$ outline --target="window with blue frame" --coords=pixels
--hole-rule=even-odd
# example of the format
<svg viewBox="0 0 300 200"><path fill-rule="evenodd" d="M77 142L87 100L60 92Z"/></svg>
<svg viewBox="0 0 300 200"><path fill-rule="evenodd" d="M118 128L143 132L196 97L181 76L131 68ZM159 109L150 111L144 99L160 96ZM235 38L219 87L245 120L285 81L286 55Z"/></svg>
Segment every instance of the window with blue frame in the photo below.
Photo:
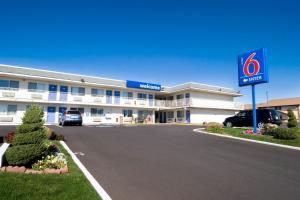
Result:
<svg viewBox="0 0 300 200"><path fill-rule="evenodd" d="M147 98L147 94L143 93L138 93L138 96L137 96L139 100L146 100Z"/></svg>
<svg viewBox="0 0 300 200"><path fill-rule="evenodd" d="M149 100L149 105L152 106L153 106L154 101L153 98L154 98L153 94L149 94L148 96Z"/></svg>
<svg viewBox="0 0 300 200"><path fill-rule="evenodd" d="M10 89L15 90L19 89L19 81L9 80L0 79L0 89Z"/></svg>
<svg viewBox="0 0 300 200"><path fill-rule="evenodd" d="M28 85L28 90L34 92L44 92L45 90L45 84L43 83L29 82Z"/></svg>
<svg viewBox="0 0 300 200"><path fill-rule="evenodd" d="M123 110L123 116L126 117L132 117L133 115L133 111L131 110Z"/></svg>
<svg viewBox="0 0 300 200"><path fill-rule="evenodd" d="M98 117L103 116L103 109L97 108L91 108L91 116L94 117Z"/></svg>
<svg viewBox="0 0 300 200"><path fill-rule="evenodd" d="M60 86L60 93L68 93L68 86Z"/></svg>
<svg viewBox="0 0 300 200"><path fill-rule="evenodd" d="M107 104L111 104L112 102L112 90L106 90L106 102Z"/></svg>
<svg viewBox="0 0 300 200"><path fill-rule="evenodd" d="M85 88L81 87L71 87L71 94L74 95L84 96L85 94Z"/></svg>
<svg viewBox="0 0 300 200"><path fill-rule="evenodd" d="M114 91L114 95L115 99L114 97L114 102L115 104L119 104L120 102L120 91Z"/></svg>
<svg viewBox="0 0 300 200"><path fill-rule="evenodd" d="M104 96L104 90L102 89L98 89L92 88L91 91L91 96L96 96L101 97L99 96Z"/></svg>

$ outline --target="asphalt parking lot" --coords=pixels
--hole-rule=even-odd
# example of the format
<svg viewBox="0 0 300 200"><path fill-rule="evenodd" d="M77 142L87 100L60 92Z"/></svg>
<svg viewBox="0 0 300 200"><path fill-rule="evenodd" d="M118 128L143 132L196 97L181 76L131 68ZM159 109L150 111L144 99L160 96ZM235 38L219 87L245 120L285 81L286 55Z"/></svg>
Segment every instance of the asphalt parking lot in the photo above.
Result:
<svg viewBox="0 0 300 200"><path fill-rule="evenodd" d="M78 153L78 157L114 200L162 200L187 199L191 200L208 199L261 199L265 200L284 199L300 199L300 152L292 150L224 138L193 132L193 126L166 126L112 127L52 127L58 132L66 136L66 142L73 151Z"/></svg>

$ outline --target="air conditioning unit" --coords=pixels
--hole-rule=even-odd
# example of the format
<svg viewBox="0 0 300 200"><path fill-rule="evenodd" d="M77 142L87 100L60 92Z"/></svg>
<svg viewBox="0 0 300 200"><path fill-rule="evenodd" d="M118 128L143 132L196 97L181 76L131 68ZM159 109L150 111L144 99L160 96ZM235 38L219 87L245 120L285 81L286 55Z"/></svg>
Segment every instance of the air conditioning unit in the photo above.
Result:
<svg viewBox="0 0 300 200"><path fill-rule="evenodd" d="M101 117L94 117L93 120L93 122L101 122Z"/></svg>
<svg viewBox="0 0 300 200"><path fill-rule="evenodd" d="M2 94L3 97L7 97L11 98L15 97L15 92L3 91Z"/></svg>
<svg viewBox="0 0 300 200"><path fill-rule="evenodd" d="M94 102L98 103L102 103L102 98L96 98L95 97Z"/></svg>
<svg viewBox="0 0 300 200"><path fill-rule="evenodd" d="M0 117L0 122L13 122L13 117Z"/></svg>
<svg viewBox="0 0 300 200"><path fill-rule="evenodd" d="M75 97L74 96L73 101L80 102L82 101L82 97Z"/></svg>
<svg viewBox="0 0 300 200"><path fill-rule="evenodd" d="M43 98L42 94L37 94L33 93L32 95L31 93L31 98L34 99L42 99Z"/></svg>

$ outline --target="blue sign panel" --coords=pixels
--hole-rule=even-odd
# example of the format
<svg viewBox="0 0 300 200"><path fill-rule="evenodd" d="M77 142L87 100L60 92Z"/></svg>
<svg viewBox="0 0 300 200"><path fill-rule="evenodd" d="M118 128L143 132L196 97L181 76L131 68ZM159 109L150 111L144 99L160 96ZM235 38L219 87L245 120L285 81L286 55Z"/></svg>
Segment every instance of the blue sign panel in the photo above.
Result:
<svg viewBox="0 0 300 200"><path fill-rule="evenodd" d="M266 83L269 82L268 67L267 69L266 62L266 50L263 48L258 50L249 52L238 56L238 72L239 86L254 85L262 83Z"/></svg>
<svg viewBox="0 0 300 200"><path fill-rule="evenodd" d="M160 91L161 89L161 85L157 84L147 83L142 82L132 81L127 80L126 83L126 87L131 88L141 89L150 90Z"/></svg>

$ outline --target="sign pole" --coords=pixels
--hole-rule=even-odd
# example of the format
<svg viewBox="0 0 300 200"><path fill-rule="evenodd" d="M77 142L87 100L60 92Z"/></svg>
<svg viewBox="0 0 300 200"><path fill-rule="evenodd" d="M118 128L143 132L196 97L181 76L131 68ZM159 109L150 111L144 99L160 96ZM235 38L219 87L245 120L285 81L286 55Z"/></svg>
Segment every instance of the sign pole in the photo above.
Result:
<svg viewBox="0 0 300 200"><path fill-rule="evenodd" d="M251 85L252 89L252 98L253 114L253 132L256 133L257 133L257 126L256 111L256 107L255 92L255 85Z"/></svg>

